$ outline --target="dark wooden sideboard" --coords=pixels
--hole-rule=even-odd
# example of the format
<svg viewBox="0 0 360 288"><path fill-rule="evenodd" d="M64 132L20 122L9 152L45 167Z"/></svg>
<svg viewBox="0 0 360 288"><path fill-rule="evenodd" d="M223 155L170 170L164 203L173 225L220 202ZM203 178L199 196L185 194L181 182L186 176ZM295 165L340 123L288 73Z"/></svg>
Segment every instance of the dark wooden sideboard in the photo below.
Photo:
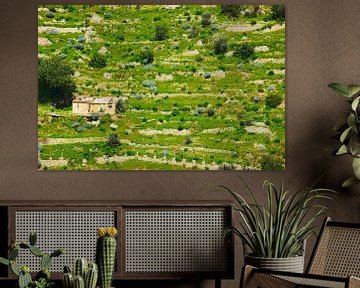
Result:
<svg viewBox="0 0 360 288"><path fill-rule="evenodd" d="M64 201L10 201L0 203L0 256L6 257L9 244L14 240L19 241L26 240L29 232L34 231L38 232L39 245L42 249L65 248L65 254L54 260L51 268L53 277L56 281L57 286L61 287L60 280L63 265L71 265L75 258L85 256L90 260L94 260L96 236L96 227L103 226L115 226L119 230L116 269L114 276L114 283L125 282L156 280L168 281L179 280L191 280L214 279L216 288L221 286L221 279L234 279L234 241L233 236L223 237L224 228L232 225L233 215L231 204L220 201L162 202L149 202L129 201L125 202L75 201L70 202ZM4 265L0 265L0 286L4 288L14 282L15 278L11 271ZM36 271L38 258L22 254L19 260L29 265L32 270Z"/></svg>

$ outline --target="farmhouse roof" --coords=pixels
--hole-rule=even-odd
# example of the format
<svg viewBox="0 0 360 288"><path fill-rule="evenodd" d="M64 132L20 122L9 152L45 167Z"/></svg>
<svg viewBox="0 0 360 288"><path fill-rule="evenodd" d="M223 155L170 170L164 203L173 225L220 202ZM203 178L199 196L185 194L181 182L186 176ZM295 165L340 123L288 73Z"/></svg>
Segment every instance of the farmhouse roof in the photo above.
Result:
<svg viewBox="0 0 360 288"><path fill-rule="evenodd" d="M102 104L106 104L113 103L114 101L114 97L91 97L79 96L72 101L75 103L85 103Z"/></svg>

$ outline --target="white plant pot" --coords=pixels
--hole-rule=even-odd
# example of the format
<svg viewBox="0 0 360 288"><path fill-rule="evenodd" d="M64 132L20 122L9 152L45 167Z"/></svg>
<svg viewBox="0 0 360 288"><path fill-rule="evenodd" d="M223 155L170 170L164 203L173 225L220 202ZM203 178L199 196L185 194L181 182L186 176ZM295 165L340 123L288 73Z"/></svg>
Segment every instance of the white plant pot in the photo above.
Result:
<svg viewBox="0 0 360 288"><path fill-rule="evenodd" d="M259 268L272 270L277 271L295 272L299 273L303 273L304 271L304 256L298 256L286 258L271 258L255 257L250 255L246 255L245 259L245 263L252 266Z"/></svg>

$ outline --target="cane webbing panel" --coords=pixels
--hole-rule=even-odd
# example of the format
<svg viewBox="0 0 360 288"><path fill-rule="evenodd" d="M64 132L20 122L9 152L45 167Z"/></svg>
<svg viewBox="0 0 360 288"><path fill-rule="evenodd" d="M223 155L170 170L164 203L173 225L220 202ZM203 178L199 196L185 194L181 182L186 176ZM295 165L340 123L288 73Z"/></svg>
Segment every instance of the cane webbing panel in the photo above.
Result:
<svg viewBox="0 0 360 288"><path fill-rule="evenodd" d="M326 226L323 232L321 240L318 246L314 260L309 271L309 273L315 274L337 276L353 276L360 277L360 228Z"/></svg>
<svg viewBox="0 0 360 288"><path fill-rule="evenodd" d="M301 277L289 276L276 276L282 279L286 280L297 285L293 287L320 287L325 288L323 287L330 288L344 288L346 287L345 282L345 278L343 282L327 280L321 279Z"/></svg>
<svg viewBox="0 0 360 288"><path fill-rule="evenodd" d="M125 212L125 252L125 272L143 272L147 273L156 272L222 272L227 270L225 243L224 245L223 232L226 226L226 217L224 211L186 210L137 210Z"/></svg>
<svg viewBox="0 0 360 288"><path fill-rule="evenodd" d="M16 242L24 241L28 243L29 232L37 232L37 246L47 253L50 253L59 248L63 248L66 252L59 257L54 258L50 270L53 272L62 272L64 265L72 266L75 258L84 257L91 261L95 261L96 241L96 228L106 226L115 226L115 211L16 211ZM28 251L21 250L17 262L28 265L31 271L40 271L40 258L34 256Z"/></svg>

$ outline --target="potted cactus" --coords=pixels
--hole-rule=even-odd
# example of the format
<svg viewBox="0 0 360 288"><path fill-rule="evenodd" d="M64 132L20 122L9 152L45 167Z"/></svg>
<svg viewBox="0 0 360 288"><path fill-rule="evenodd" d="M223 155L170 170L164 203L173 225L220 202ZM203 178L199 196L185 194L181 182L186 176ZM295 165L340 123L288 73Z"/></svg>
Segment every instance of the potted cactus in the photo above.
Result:
<svg viewBox="0 0 360 288"><path fill-rule="evenodd" d="M112 277L114 270L115 261L116 255L116 248L117 244L116 237L118 233L117 229L114 227L102 227L97 229L97 237L98 235L96 250L96 261L98 266L99 272L99 288L111 288Z"/></svg>
<svg viewBox="0 0 360 288"><path fill-rule="evenodd" d="M37 235L34 233L30 233L29 239L29 243L19 242L21 243L12 243L8 252L8 259L0 257L0 263L5 265L10 266L11 271L18 277L18 288L47 288L52 287L54 283L50 279L50 266L54 257L57 257L63 254L63 249L57 249L51 253L47 253L43 252L40 248L36 246L37 239ZM20 267L16 262L20 249L24 249L27 250L34 255L40 258L40 264L41 270L36 274L33 280L31 276L29 267L25 265Z"/></svg>
<svg viewBox="0 0 360 288"><path fill-rule="evenodd" d="M64 267L63 280L63 288L95 288L97 283L98 275L98 269L97 264L92 262L88 263L87 259L83 258L78 258L75 262L73 271L72 273L70 267L66 266Z"/></svg>

